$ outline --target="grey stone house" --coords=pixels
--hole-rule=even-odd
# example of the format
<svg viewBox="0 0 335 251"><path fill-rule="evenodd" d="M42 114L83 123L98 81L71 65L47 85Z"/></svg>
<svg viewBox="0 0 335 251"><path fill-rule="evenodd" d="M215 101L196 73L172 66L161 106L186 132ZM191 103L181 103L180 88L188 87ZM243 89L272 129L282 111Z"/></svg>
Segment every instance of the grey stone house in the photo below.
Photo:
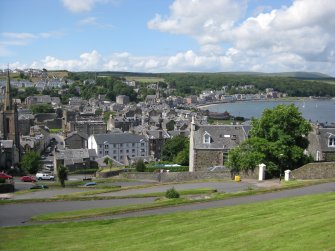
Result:
<svg viewBox="0 0 335 251"><path fill-rule="evenodd" d="M309 133L308 137L309 143L309 145L307 149L307 153L311 155L315 161L335 161L335 128L321 128L318 126L313 126L313 131Z"/></svg>
<svg viewBox="0 0 335 251"><path fill-rule="evenodd" d="M199 126L195 124L194 120L192 120L190 139L189 170L190 172L199 171L207 171L208 168L212 166L222 166L226 160L229 150L239 146L242 142L248 138L248 134L250 127L241 125L203 125Z"/></svg>
<svg viewBox="0 0 335 251"><path fill-rule="evenodd" d="M80 133L75 131L68 134L66 138L64 139L65 143L65 147L71 149L76 149L87 148L87 141L88 137L86 134Z"/></svg>

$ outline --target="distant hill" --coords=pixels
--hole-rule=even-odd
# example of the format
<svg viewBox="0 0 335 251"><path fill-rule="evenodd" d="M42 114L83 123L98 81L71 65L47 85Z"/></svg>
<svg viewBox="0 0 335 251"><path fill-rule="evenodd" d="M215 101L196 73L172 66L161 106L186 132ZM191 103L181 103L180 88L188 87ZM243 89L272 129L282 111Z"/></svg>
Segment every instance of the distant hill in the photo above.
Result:
<svg viewBox="0 0 335 251"><path fill-rule="evenodd" d="M222 72L222 74L242 75L259 76L279 77L283 77L301 79L311 80L330 79L335 79L334 77L322 73L314 72L283 72L273 73L253 72Z"/></svg>

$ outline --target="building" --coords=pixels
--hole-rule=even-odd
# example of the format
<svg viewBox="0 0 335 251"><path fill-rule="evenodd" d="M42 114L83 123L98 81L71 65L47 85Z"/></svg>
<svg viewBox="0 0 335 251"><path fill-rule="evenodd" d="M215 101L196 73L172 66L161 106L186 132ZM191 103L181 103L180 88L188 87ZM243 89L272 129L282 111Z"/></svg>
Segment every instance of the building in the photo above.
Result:
<svg viewBox="0 0 335 251"><path fill-rule="evenodd" d="M119 104L125 105L129 103L130 101L129 97L125 95L118 95L116 98L116 103Z"/></svg>
<svg viewBox="0 0 335 251"><path fill-rule="evenodd" d="M331 161L335 161L335 128L322 128L318 125L314 126L313 125L313 130L308 134L309 145L307 149L307 153L312 156L315 161L325 161L329 162Z"/></svg>
<svg viewBox="0 0 335 251"><path fill-rule="evenodd" d="M75 131L68 134L66 138L64 139L65 145L66 148L75 149L79 149L83 148L83 149L87 148L87 135L82 134Z"/></svg>
<svg viewBox="0 0 335 251"><path fill-rule="evenodd" d="M113 133L111 134L97 134L91 135L88 139L88 148L96 151L98 158L108 156L119 162L127 165L130 157L144 156L148 156L149 151L149 147L148 142L145 136L138 135L126 133Z"/></svg>
<svg viewBox="0 0 335 251"><path fill-rule="evenodd" d="M2 140L9 140L13 141L13 154L2 156L1 155L0 164L1 167L6 167L3 169L7 169L13 166L17 165L21 158L20 137L20 133L18 129L18 116L17 105L13 103L10 80L9 71L8 72L6 88L5 99L0 112L0 133Z"/></svg>
<svg viewBox="0 0 335 251"><path fill-rule="evenodd" d="M239 146L242 142L248 138L248 134L250 127L246 126L238 125L205 125L200 126L195 124L194 119L192 119L190 138L189 170L190 172L199 171L207 171L208 168L212 166L223 166L225 161L226 161L229 150Z"/></svg>

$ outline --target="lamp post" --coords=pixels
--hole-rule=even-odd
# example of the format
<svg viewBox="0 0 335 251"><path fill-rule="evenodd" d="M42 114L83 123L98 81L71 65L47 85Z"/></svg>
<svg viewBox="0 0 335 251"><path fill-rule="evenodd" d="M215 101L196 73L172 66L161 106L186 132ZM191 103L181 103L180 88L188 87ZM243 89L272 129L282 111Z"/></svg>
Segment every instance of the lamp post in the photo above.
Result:
<svg viewBox="0 0 335 251"><path fill-rule="evenodd" d="M280 159L279 163L280 167L279 172L280 170L279 178L279 182L281 182L282 174L282 157L285 155L281 153L279 156L279 161Z"/></svg>

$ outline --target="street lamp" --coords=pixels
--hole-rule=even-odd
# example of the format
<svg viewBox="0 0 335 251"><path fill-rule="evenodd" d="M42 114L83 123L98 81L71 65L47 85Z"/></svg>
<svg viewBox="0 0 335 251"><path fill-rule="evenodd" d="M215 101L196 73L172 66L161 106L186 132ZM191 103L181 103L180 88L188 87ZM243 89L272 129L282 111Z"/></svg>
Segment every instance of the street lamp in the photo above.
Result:
<svg viewBox="0 0 335 251"><path fill-rule="evenodd" d="M285 155L281 153L279 156L279 161L280 159L279 163L280 167L279 182L281 182L282 174L282 157Z"/></svg>

